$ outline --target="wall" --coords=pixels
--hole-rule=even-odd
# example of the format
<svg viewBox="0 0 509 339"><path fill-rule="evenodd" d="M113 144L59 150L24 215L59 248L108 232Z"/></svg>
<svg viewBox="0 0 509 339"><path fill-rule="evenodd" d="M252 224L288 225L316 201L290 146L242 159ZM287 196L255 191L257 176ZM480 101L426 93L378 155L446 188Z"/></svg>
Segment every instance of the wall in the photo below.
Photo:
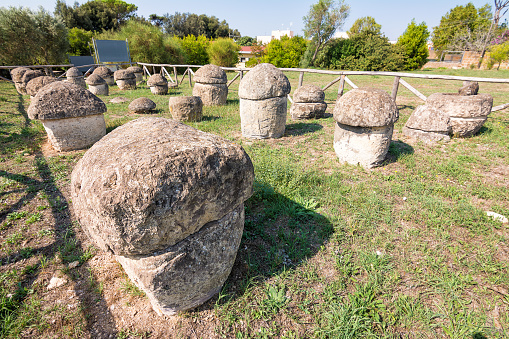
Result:
<svg viewBox="0 0 509 339"><path fill-rule="evenodd" d="M430 68L437 68L441 67L450 68L471 68L471 65L474 65L476 69L479 61L481 53L480 52L466 51L461 62L462 63L456 62L438 62L432 61L428 62L422 67L423 69ZM486 52L480 69L487 69L487 63L490 58L490 53ZM500 69L509 69L509 61L501 62ZM498 63L493 66L494 70L498 67Z"/></svg>

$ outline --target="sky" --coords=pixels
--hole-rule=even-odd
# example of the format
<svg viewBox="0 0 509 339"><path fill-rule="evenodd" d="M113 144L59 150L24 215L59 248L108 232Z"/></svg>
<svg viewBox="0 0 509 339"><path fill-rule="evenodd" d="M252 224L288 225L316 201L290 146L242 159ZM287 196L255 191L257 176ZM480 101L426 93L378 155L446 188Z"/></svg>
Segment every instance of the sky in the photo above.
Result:
<svg viewBox="0 0 509 339"><path fill-rule="evenodd" d="M151 14L163 15L167 13L172 14L176 12L203 14L216 17L227 22L231 28L239 30L242 36L249 36L270 35L272 30L293 30L296 35L303 35L304 24L302 19L309 11L311 5L318 0L259 0L249 1L227 0L181 0L177 1L145 0L127 0L126 2L135 4L138 8L137 14L147 18ZM340 31L347 31L359 17L372 16L382 27L382 32L391 40L396 40L404 31L411 20L415 19L417 23L425 22L430 30L439 24L441 17L454 7L472 2L476 7L480 7L488 3L493 6L493 1L481 0L428 0L424 1L406 0L345 0L346 4L350 5L350 14ZM21 6L36 9L40 6L53 13L56 0L0 0L0 7ZM72 5L74 0L66 0L68 5ZM78 3L82 4L87 0L79 0Z"/></svg>

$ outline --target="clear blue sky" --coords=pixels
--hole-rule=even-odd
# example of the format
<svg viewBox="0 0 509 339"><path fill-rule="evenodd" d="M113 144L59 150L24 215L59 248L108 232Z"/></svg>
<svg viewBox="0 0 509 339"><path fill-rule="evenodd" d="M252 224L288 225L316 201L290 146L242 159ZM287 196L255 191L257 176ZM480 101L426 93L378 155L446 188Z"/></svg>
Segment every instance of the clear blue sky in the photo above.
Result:
<svg viewBox="0 0 509 339"><path fill-rule="evenodd" d="M269 35L272 30L291 28L297 35L303 35L303 22L302 17L307 14L311 5L318 0L285 0L281 1L273 0L236 1L232 0L182 0L178 1L144 0L126 0L138 6L137 14L146 17L153 13L160 15L168 13L183 12L211 15L227 21L231 28L237 28L243 36ZM372 16L382 26L382 30L390 40L396 40L398 36L402 34L410 21L415 18L417 23L426 22L430 31L439 24L440 18L448 11L457 5L464 5L471 1L477 8L487 3L493 6L493 0L488 1L484 0L427 0L423 1L407 0L345 0L351 7L350 15L341 31L348 30L356 19L365 16ZM53 13L56 0L0 0L0 6L24 6L36 9L40 6ZM75 1L67 0L67 5L72 5ZM80 0L79 3L83 3L87 0Z"/></svg>

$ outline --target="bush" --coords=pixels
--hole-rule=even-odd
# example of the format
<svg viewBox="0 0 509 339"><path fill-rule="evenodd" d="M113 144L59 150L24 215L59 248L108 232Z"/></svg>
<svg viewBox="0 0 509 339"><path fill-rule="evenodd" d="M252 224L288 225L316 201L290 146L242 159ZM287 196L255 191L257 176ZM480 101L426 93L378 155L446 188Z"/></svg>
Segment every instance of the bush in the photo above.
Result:
<svg viewBox="0 0 509 339"><path fill-rule="evenodd" d="M301 37L297 36L290 38L288 36L284 36L279 40L273 40L268 44L261 62L271 63L277 67L286 68L298 68L300 61L307 49L307 41Z"/></svg>
<svg viewBox="0 0 509 339"><path fill-rule="evenodd" d="M425 23L418 24L417 25L413 19L403 34L398 38L397 45L402 47L407 57L406 60L406 64L405 68L408 70L420 69L427 61L429 54L428 52L427 41L429 37L429 32Z"/></svg>
<svg viewBox="0 0 509 339"><path fill-rule="evenodd" d="M79 28L71 28L68 33L69 45L70 43L69 54L71 55L78 56L82 56L91 55L90 49L92 42L93 32L89 31Z"/></svg>
<svg viewBox="0 0 509 339"><path fill-rule="evenodd" d="M193 35L188 35L181 40L181 44L184 50L187 57L185 63L192 65L204 65L209 63L209 58L207 52L209 42L206 37L202 35L197 37Z"/></svg>
<svg viewBox="0 0 509 339"><path fill-rule="evenodd" d="M210 62L213 64L224 67L234 67L238 63L239 59L239 52L240 48L234 41L230 39L223 38L211 43L208 49L208 54Z"/></svg>

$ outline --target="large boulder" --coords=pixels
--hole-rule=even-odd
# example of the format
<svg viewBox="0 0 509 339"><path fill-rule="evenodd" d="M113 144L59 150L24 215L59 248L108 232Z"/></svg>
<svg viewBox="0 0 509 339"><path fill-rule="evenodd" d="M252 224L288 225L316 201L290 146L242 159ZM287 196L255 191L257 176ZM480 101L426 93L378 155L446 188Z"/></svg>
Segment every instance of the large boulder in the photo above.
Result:
<svg viewBox="0 0 509 339"><path fill-rule="evenodd" d="M169 100L169 110L174 120L184 122L196 122L202 120L202 112L203 104L200 97L196 96L182 96L178 97L171 97Z"/></svg>
<svg viewBox="0 0 509 339"><path fill-rule="evenodd" d="M28 82L26 86L26 91L31 97L31 99L33 99L40 89L49 84L58 80L57 78L49 76L41 76L33 79Z"/></svg>
<svg viewBox="0 0 509 339"><path fill-rule="evenodd" d="M230 273L242 235L244 218L243 202L251 196L254 177L253 165L242 147L222 138L165 118L140 118L117 128L93 146L76 165L71 176L71 192L74 210L82 226L100 249L112 251L129 276L146 293L156 312L168 315L194 307L204 302L218 291Z"/></svg>
<svg viewBox="0 0 509 339"><path fill-rule="evenodd" d="M228 90L227 83L227 77L225 72L219 66L208 64L197 70L194 77L195 83L193 90L193 96L200 96L204 106L210 106L225 105L227 101Z"/></svg>
<svg viewBox="0 0 509 339"><path fill-rule="evenodd" d="M242 135L245 137L257 139L274 138L279 138L283 136L285 128L287 109L287 96L290 92L291 88L290 83L285 75L273 65L264 63L258 65L248 72L245 77L241 80L239 87L240 111Z"/></svg>
<svg viewBox="0 0 509 339"><path fill-rule="evenodd" d="M91 146L106 134L106 128L103 113L106 112L106 105L95 95L81 87L67 82L60 81L56 81L45 86L38 92L32 101L28 109L28 115L30 119L38 119L42 122L52 146L58 151L67 151L81 149Z"/></svg>
<svg viewBox="0 0 509 339"><path fill-rule="evenodd" d="M333 112L336 123L334 138L334 149L340 161L355 164L359 164L366 168L378 166L383 162L387 153L392 137L394 123L399 119L399 113L395 102L388 93L382 90L369 88L360 88L349 91L338 100Z"/></svg>
<svg viewBox="0 0 509 339"><path fill-rule="evenodd" d="M290 108L290 112L292 119L297 120L307 119L322 118L328 105L324 102L325 94L321 88L315 85L305 85L298 88L294 93L293 98L294 102Z"/></svg>
<svg viewBox="0 0 509 339"><path fill-rule="evenodd" d="M422 105L416 108L408 120L403 128L403 133L408 136L423 141L424 143L431 144L440 140L445 141L450 140L449 134L451 133L450 119L449 116L442 111L435 108Z"/></svg>

